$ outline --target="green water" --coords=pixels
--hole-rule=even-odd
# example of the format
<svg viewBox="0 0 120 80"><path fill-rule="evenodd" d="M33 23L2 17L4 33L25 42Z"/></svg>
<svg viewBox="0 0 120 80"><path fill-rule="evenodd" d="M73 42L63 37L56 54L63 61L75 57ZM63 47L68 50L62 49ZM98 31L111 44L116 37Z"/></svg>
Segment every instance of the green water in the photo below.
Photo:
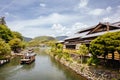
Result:
<svg viewBox="0 0 120 80"><path fill-rule="evenodd" d="M19 64L20 60L21 59L17 58L14 59L9 63L2 66L0 66L0 80L87 80L81 77L81 76L76 74L76 73L71 70L67 68L63 65L62 65L58 62L56 61L48 55L46 54L45 53L45 52L41 50L41 51L37 53L36 59L35 62L31 63L33 64L25 65L21 65Z"/></svg>

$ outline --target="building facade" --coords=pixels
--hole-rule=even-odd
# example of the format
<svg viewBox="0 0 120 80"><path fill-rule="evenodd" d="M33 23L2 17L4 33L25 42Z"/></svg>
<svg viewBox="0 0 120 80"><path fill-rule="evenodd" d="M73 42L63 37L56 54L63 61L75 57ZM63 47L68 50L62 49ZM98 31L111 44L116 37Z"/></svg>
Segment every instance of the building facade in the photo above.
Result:
<svg viewBox="0 0 120 80"><path fill-rule="evenodd" d="M72 36L69 37L64 40L64 44L65 48L70 49L79 49L79 46L84 43L84 45L85 43L88 48L91 41L99 36L104 34L108 32L113 32L120 31L120 22L110 23L106 22L108 23L98 23L97 25L84 29L80 31L79 31Z"/></svg>

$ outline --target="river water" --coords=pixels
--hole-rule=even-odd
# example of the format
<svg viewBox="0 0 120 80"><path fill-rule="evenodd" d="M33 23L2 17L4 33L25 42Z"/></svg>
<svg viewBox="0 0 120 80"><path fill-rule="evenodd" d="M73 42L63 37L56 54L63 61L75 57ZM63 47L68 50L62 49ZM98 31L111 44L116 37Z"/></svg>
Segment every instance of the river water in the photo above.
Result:
<svg viewBox="0 0 120 80"><path fill-rule="evenodd" d="M23 65L19 64L20 62L20 58L18 58L18 57L11 60L11 62L2 66L0 66L0 80L87 80L85 79L79 75L77 74L73 71L68 68L67 68L63 65L56 61L44 52L44 50L39 50L41 51L37 52L37 54L35 62L34 62L31 64L27 65Z"/></svg>

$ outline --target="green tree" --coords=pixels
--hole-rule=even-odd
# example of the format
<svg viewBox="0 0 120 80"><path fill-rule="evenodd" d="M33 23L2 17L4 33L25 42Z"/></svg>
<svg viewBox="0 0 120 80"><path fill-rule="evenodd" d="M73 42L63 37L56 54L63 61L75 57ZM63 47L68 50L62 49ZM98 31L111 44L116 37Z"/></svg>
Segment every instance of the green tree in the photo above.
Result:
<svg viewBox="0 0 120 80"><path fill-rule="evenodd" d="M87 53L88 55L88 46L87 48L85 44L81 44L79 47L79 50L77 52L81 57L81 65L83 62L83 55L84 57Z"/></svg>
<svg viewBox="0 0 120 80"><path fill-rule="evenodd" d="M118 53L120 50L119 46L120 48L120 32L110 32L112 33L107 33L101 36L100 36L92 41L90 44L90 51L94 57L100 56L104 56L104 59L106 59L106 54L107 56L109 52L110 53L112 54L112 60L114 60L114 53L117 49Z"/></svg>
<svg viewBox="0 0 120 80"><path fill-rule="evenodd" d="M0 39L1 37L4 41L5 39L5 42L8 42L14 37L10 29L5 25L0 25Z"/></svg>
<svg viewBox="0 0 120 80"><path fill-rule="evenodd" d="M7 55L10 55L11 51L10 46L6 43L5 42L5 41L0 38L0 59L5 58L6 58Z"/></svg>
<svg viewBox="0 0 120 80"><path fill-rule="evenodd" d="M18 32L14 31L12 32L14 36L14 38L18 38L22 41L23 40L23 36Z"/></svg>
<svg viewBox="0 0 120 80"><path fill-rule="evenodd" d="M13 40L9 41L9 45L10 45L12 50L16 53L20 52L23 47L22 42L19 38L14 38L16 39L11 39Z"/></svg>
<svg viewBox="0 0 120 80"><path fill-rule="evenodd" d="M61 44L54 44L53 46L53 50L56 50L54 52L58 53L56 54L61 54L63 51L63 45Z"/></svg>

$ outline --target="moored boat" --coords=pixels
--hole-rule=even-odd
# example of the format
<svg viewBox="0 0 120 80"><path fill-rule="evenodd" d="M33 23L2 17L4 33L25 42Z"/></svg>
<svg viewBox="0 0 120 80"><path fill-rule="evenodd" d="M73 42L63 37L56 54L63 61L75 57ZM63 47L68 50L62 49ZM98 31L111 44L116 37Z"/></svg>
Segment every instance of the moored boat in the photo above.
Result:
<svg viewBox="0 0 120 80"><path fill-rule="evenodd" d="M27 53L23 55L20 62L22 64L29 64L33 62L34 60L35 62L35 58L36 54L34 53Z"/></svg>

